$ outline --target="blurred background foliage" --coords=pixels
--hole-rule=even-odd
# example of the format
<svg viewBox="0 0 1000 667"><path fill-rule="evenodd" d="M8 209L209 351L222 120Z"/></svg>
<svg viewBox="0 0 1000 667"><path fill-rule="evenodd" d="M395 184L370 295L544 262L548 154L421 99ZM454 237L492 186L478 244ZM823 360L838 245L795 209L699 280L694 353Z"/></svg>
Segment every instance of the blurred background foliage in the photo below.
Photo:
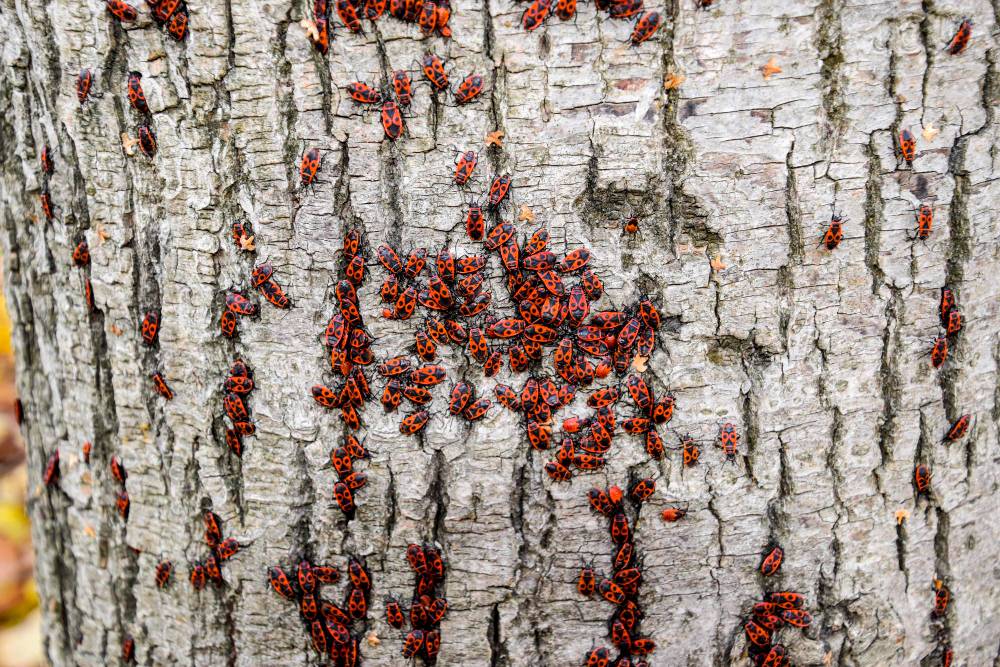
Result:
<svg viewBox="0 0 1000 667"><path fill-rule="evenodd" d="M13 406L16 396L10 322L2 292L0 292L0 667L32 667L45 664L42 648L40 616L38 608L38 598L33 579L33 558L29 521L25 506L27 491L27 475L24 446L14 417Z"/></svg>

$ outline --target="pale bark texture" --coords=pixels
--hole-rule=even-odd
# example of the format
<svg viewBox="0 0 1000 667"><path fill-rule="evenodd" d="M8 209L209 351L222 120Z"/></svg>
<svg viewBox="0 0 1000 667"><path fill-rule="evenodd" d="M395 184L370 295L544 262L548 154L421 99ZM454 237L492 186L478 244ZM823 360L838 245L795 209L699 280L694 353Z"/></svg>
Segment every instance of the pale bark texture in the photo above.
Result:
<svg viewBox="0 0 1000 667"><path fill-rule="evenodd" d="M708 10L684 0L662 7L666 24L652 41L630 48L631 26L581 3L577 18L525 33L519 21L526 4L502 0L455 0L451 40L422 39L416 27L387 17L355 36L338 24L327 58L312 48L299 21L311 17L311 2L189 0L190 36L178 44L154 25L141 2L138 22L121 26L97 0L2 0L1 144L4 281L12 317L34 493L31 510L49 658L54 665L114 665L129 634L142 665L321 665L294 607L268 589L265 568L307 556L342 566L350 553L366 556L375 583L362 664L401 665L401 634L383 621L381 597L413 590L403 551L409 542L438 542L448 564L440 665L576 665L593 645L608 645L609 603L579 597L574 582L582 561L610 569L607 524L587 508L586 489L655 475L659 487L633 527L645 570L643 630L659 644L652 665L748 665L742 622L765 589L802 591L815 618L808 630L783 630L780 639L797 665L938 665L948 644L958 665L989 666L1000 660L998 297L997 5L982 1L719 0ZM436 390L432 419L422 437L405 436L375 401L361 414L372 457L356 518L347 524L333 501L329 452L345 435L339 418L313 403L308 388L330 377L322 331L336 307L333 295L345 230L357 225L368 244L479 252L461 223L466 196L451 183L455 150L481 150L472 192L483 193L493 173L513 173L511 219L526 204L536 219L516 223L521 234L545 225L558 252L587 245L608 292L594 308L615 308L649 294L666 318L645 376L657 392L673 391L678 403L671 427L704 440L701 465L684 469L677 450L651 463L638 438L618 433L606 470L558 485L547 477L517 418L498 406L473 427L447 414L447 388L465 376L487 395L494 384L456 348L441 352L450 379ZM248 287L252 261L229 240L233 221L252 222L258 260L268 259L295 305L243 321L235 344L218 335L225 290ZM376 113L354 106L343 87L355 78L377 84L394 67L413 71L416 91L402 140L386 141ZM235 354L255 369L258 387L251 400L257 431L239 460L223 444L221 383ZM203 554L201 511L212 507L245 548L224 567L225 587L192 591L186 567ZM378 359L411 352L415 323L383 320L377 290L385 273L372 261L360 298ZM453 81L474 71L485 75L487 93L466 107L431 94L415 63L428 50L442 55ZM966 323L942 371L928 357L944 284L954 287ZM128 71L140 71L160 149L152 160L122 144L140 124L124 93ZM115 454L127 465L131 516L118 518L108 460ZM54 221L41 214L39 152L51 146ZM733 465L712 444L723 421L736 423L742 450ZM787 552L780 574L766 582L756 568L772 539ZM974 19L974 38L961 56L943 50L963 15ZM158 346L143 347L137 325L149 308L163 313ZM299 186L298 158L315 145L323 165L313 186ZM817 246L834 210L845 218L845 239L834 252ZM936 216L930 240L916 242L914 209L931 202ZM57 447L63 456L58 490L40 485L45 461ZM919 145L912 168L898 157L896 135L911 129ZM972 413L970 434L952 445L940 444L951 421ZM953 593L944 619L932 618L935 578ZM917 495L912 471L921 462L934 471L931 494ZM175 580L157 590L152 571L162 557L175 562ZM78 238L89 239L93 263L80 270L69 259ZM76 99L75 76L85 66L95 73L90 100ZM177 396L169 403L154 393L149 375L161 369ZM663 524L658 512L675 504L690 509L683 522ZM637 235L621 232L631 210L641 219ZM486 134L503 131L503 150L485 148ZM89 275L97 307L89 313L82 292ZM686 77L678 88L663 88L670 72ZM83 441L94 443L89 467L79 454Z"/></svg>

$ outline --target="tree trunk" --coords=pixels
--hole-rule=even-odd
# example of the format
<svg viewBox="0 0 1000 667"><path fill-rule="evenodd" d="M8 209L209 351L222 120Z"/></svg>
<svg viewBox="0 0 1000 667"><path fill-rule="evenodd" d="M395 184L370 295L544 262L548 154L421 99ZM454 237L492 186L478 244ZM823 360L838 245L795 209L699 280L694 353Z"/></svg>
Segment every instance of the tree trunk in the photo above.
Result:
<svg viewBox="0 0 1000 667"><path fill-rule="evenodd" d="M300 21L313 17L311 3L189 0L190 36L174 43L140 4L138 22L119 25L99 2L4 0L0 7L5 72L0 83L5 286L12 316L33 488L31 508L48 657L54 665L115 665L129 636L140 664L320 665L295 605L267 585L268 566L291 568L303 557L343 568L350 554L365 558L374 583L367 625L355 624L365 665L401 664L402 632L385 624L383 596L409 599L415 581L404 557L408 543L438 543L446 561L440 665L576 665L593 646L609 646L610 603L575 591L582 561L609 575L612 548L607 521L588 509L587 490L655 476L657 493L637 511L626 503L643 572L641 632L657 642L650 665L748 665L743 624L766 590L804 593L813 625L778 633L794 665L938 665L950 645L960 665L997 665L1000 616L997 431L1000 408L997 219L997 5L978 0L869 3L718 0L707 10L679 0L654 39L630 48L631 25L581 4L576 19L524 32L521 3L454 2L451 40L419 39L418 28L387 16L358 36L337 25L328 57L312 48ZM342 420L310 399L310 386L332 380L322 333L332 316L346 230L362 229L369 262L359 300L377 360L408 354L422 315L406 321L382 318L376 246L484 253L464 232L465 194L451 183L455 150L481 151L470 193L483 193L494 174L513 173L509 218L523 235L545 226L557 254L586 245L607 292L592 310L623 308L649 294L664 317L645 376L657 396L673 391L677 414L661 433L670 448L658 463L619 424L636 411L628 396L618 402L619 427L605 470L554 483L542 467L553 456L530 449L520 418L497 404L474 425L447 414L448 388L463 377L491 396L494 384L458 347L441 346L448 381L436 388L430 423L418 437L400 434L400 412L385 414L377 401L385 381L369 371L375 397L361 413L368 479L349 523L334 501L330 452L347 434ZM377 111L354 105L344 87L353 79L377 84L399 67L414 74L414 96L400 141L385 140ZM241 319L234 342L218 333L227 290L250 289L250 269L266 258L294 304L287 312L261 301L260 318ZM222 383L236 355L257 374L251 405L256 429L240 459L226 448ZM211 508L243 549L222 568L225 585L193 590L188 566L206 555L201 514ZM428 49L442 56L454 85L471 71L486 75L486 93L466 106L431 92L416 63ZM941 370L929 358L943 285L953 288L965 322ZM141 120L124 93L129 71L141 72L159 152L149 159L132 143ZM127 468L128 521L116 512L112 456ZM741 439L734 465L715 446L721 422L733 422ZM312 186L300 187L299 156L318 146L323 164ZM960 56L943 50L964 15L973 19L973 40ZM676 434L690 433L703 444L700 464L683 467ZM844 218L844 239L834 251L818 246L833 211ZM253 223L257 256L233 247L232 223ZM149 310L162 314L158 344L143 346L138 323ZM772 541L786 552L780 571L766 579L757 568ZM928 240L914 240L916 207L933 206L934 228ZM492 255L494 312L514 312ZM950 424L968 412L973 427L955 443L940 442ZM74 83L81 67L94 72L89 100L79 104ZM908 128L917 140L912 166L900 157L898 134ZM60 480L48 488L41 481L47 459L60 450ZM162 591L153 582L161 558L174 562L173 581ZM78 269L69 258L82 237L90 243L91 264ZM176 395L168 402L155 393L149 375L160 370ZM922 463L934 473L929 493L917 493L913 471ZM944 616L934 617L935 580L953 596ZM690 510L681 522L665 523L658 514L671 505ZM505 368L496 379L520 389L527 377ZM579 398L554 418L591 414ZM38 197L48 187L55 218L46 222ZM48 144L55 173L44 177L38 159ZM621 222L634 211L640 231L624 234ZM485 146L488 132L503 131L502 148ZM93 284L94 310L83 298L87 280ZM344 583L326 587L338 603Z"/></svg>

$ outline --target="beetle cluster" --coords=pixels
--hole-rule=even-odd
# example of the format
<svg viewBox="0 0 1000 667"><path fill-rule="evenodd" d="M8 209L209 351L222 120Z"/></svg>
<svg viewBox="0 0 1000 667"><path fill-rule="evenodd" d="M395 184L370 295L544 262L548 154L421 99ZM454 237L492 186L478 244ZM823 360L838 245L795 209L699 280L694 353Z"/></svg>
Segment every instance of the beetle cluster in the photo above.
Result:
<svg viewBox="0 0 1000 667"><path fill-rule="evenodd" d="M451 37L451 30L448 24L451 16L450 0L334 0L334 6L338 16L346 28L353 33L363 33L361 19L365 18L374 23L382 17L388 8L390 16L404 22L418 24L422 33L427 37L436 33L445 38ZM313 0L313 18L314 30L310 31L309 36L316 49L324 55L328 53L333 29L330 19L330 9L329 0Z"/></svg>
<svg viewBox="0 0 1000 667"><path fill-rule="evenodd" d="M369 458L369 453L353 434L349 434L345 439L343 445L332 450L330 456L331 464L338 476L338 481L334 484L333 494L338 506L348 519L352 519L356 508L354 496L356 491L364 487L367 482L366 473L354 469L355 462Z"/></svg>
<svg viewBox="0 0 1000 667"><path fill-rule="evenodd" d="M122 0L106 0L106 9L120 22L134 22L138 17L138 13L135 7Z"/></svg>
<svg viewBox="0 0 1000 667"><path fill-rule="evenodd" d="M623 376L637 356L650 356L655 346L655 333L660 323L659 313L648 298L625 310L590 313L591 304L603 295L603 281L589 268L590 252L585 248L572 249L561 259L548 248L548 233L541 228L522 244L518 243L512 223L500 221L487 233L484 244L487 250L499 252L510 298L516 304L517 316L501 319L487 318L486 336L504 342L513 373L526 371L532 360L541 360L544 346L555 346L554 368L565 381L585 386L613 370ZM489 196L489 206L495 210L503 203L510 186L510 176L501 176L494 179ZM562 277L579 276L578 284L568 286ZM478 230L470 229L470 238L477 241ZM596 367L586 356L596 357L601 362ZM589 314L590 321L582 325Z"/></svg>
<svg viewBox="0 0 1000 667"><path fill-rule="evenodd" d="M460 415L470 422L476 421L484 417L492 405L491 400L485 396L477 398L477 391L475 386L465 381L459 381L452 388L449 401L449 413L454 416Z"/></svg>
<svg viewBox="0 0 1000 667"><path fill-rule="evenodd" d="M957 306L956 296L952 288L944 286L941 290L938 312L941 326L945 329L945 333L934 339L930 353L931 364L933 368L941 368L947 359L949 351L949 340L961 332L963 324L963 317ZM949 444L958 441L966 435L972 422L972 415L967 413L959 416L949 427L942 439L943 443ZM932 472L928 465L921 463L914 468L913 483L918 494L925 494L930 492Z"/></svg>
<svg viewBox="0 0 1000 667"><path fill-rule="evenodd" d="M385 86L386 92L381 92L365 82L353 81L346 86L347 93L355 103L367 106L381 106L380 119L386 137L393 141L402 136L404 129L402 110L410 105L413 96L412 83L409 73L404 70L395 70L392 74L391 85L392 93L388 92L389 86ZM422 72L430 85L433 94L449 91L449 78L445 70L445 61L435 54L428 53L424 55L421 65ZM467 104L482 94L484 87L484 80L481 75L473 73L461 81L452 93L453 98L458 105ZM433 3L425 2L425 6Z"/></svg>
<svg viewBox="0 0 1000 667"><path fill-rule="evenodd" d="M160 324L160 312L153 310L146 312L140 324L139 331L142 342L148 347L152 347L157 343ZM154 390L166 399L171 400L174 395L164 376L161 372L157 371L151 375Z"/></svg>
<svg viewBox="0 0 1000 667"><path fill-rule="evenodd" d="M493 390L497 399L507 409L522 414L525 432L532 448L537 451L545 451L551 448L552 440L552 421L553 413L572 402L576 394L576 386L569 383L558 385L551 377L531 375L526 381L520 392L505 384L497 384ZM564 465L557 462L551 462L545 466L547 471L554 479L563 476ZM613 412L608 411L605 417L613 422L614 418ZM565 479L569 478L568 470L565 470Z"/></svg>
<svg viewBox="0 0 1000 667"><path fill-rule="evenodd" d="M949 353L949 339L953 339L960 333L963 326L963 318L961 312L958 308L954 291L949 286L941 287L941 295L939 305L939 317L941 325L945 330L944 334L936 337L933 342L930 354L931 364L934 368L939 368L944 365Z"/></svg>
<svg viewBox="0 0 1000 667"><path fill-rule="evenodd" d="M382 405L387 413L397 410L404 397L416 406L426 406L434 399L429 389L443 382L446 377L445 369L439 365L429 364L414 367L408 358L399 356L383 361L377 368L378 373L387 379L381 398ZM414 435L423 430L430 418L430 411L425 407L419 409L404 416L400 423L400 432L406 435Z"/></svg>
<svg viewBox="0 0 1000 667"><path fill-rule="evenodd" d="M783 627L808 628L812 621L811 614L804 609L804 596L795 592L780 591L765 594L764 599L754 604L751 615L744 624L744 633L748 640L748 652L751 659L757 667L787 667L790 663L786 649L781 643L774 643L775 634Z"/></svg>
<svg viewBox="0 0 1000 667"><path fill-rule="evenodd" d="M895 151L898 156L911 168L917 156L917 139L909 128L902 128L894 135ZM970 19L964 18L944 49L951 55L959 55L965 50L971 37L972 23ZM916 223L915 238L919 240L926 240L930 237L933 227L933 208L929 204L921 203L916 212ZM820 241L821 245L825 246L827 250L834 250L844 238L843 229L843 219L840 215L834 214Z"/></svg>
<svg viewBox="0 0 1000 667"><path fill-rule="evenodd" d="M243 450L243 444L242 437L254 434L256 429L251 417L251 412L246 402L255 387L253 372L242 359L236 358L230 368L229 373L223 384L223 406L225 414L232 423L232 427L227 427L225 437L228 448L237 456L242 456Z"/></svg>
<svg viewBox="0 0 1000 667"><path fill-rule="evenodd" d="M255 317L259 311L257 304L250 300L243 290L230 289L225 296L225 307L220 318L220 332L227 338L234 338L238 332L238 317ZM270 263L265 262L254 267L250 273L251 283L269 303L280 309L290 309L291 302L280 285L274 277L274 269ZM253 227L249 222L235 221L231 227L231 235L236 250L240 252L251 253L256 249Z"/></svg>
<svg viewBox="0 0 1000 667"><path fill-rule="evenodd" d="M349 586L345 594L343 607L323 599L320 593L320 585L336 584L340 579L340 573L335 567L314 565L304 558L295 569L294 582L280 566L273 566L268 569L269 582L273 590L281 597L298 603L300 616L317 653L330 658L334 667L354 667L360 664L360 632L366 619L372 586L370 574L361 560L351 556L348 563Z"/></svg>
<svg viewBox="0 0 1000 667"><path fill-rule="evenodd" d="M55 216L54 206L49 185L50 179L54 172L54 162L51 147L44 145L41 150L39 159L41 168L42 186L39 195L39 201L46 221L52 221ZM80 240L74 248L72 256L72 263L79 268L86 269L90 263L89 246L85 240ZM87 99L92 82L92 73L87 69L82 69L77 82L77 95L81 104ZM89 275L84 271L83 281L85 303L89 312L95 309L92 285Z"/></svg>
<svg viewBox="0 0 1000 667"><path fill-rule="evenodd" d="M119 488L116 492L116 509L122 520L127 522L129 514L130 504L130 499L126 488L127 472L123 464L117 456L112 456L109 463L109 468L112 476L119 486Z"/></svg>
<svg viewBox="0 0 1000 667"><path fill-rule="evenodd" d="M259 311L258 305L251 300L243 290L230 289L225 296L225 308L220 318L220 330L225 337L233 338L237 335L239 317L255 317ZM291 307L291 301L275 278L273 266L267 261L254 267L250 273L250 281L253 288L257 289L264 298L276 308L284 310ZM255 249L252 225L247 222L235 222L232 226L232 239L237 250L243 252L251 252Z"/></svg>
<svg viewBox="0 0 1000 667"><path fill-rule="evenodd" d="M129 73L127 84L127 94L131 107L141 115L141 121L137 131L137 142L140 149L147 157L151 158L156 154L157 146L155 134L150 126L151 116L141 83L141 74L134 71Z"/></svg>
<svg viewBox="0 0 1000 667"><path fill-rule="evenodd" d="M189 576L192 587L196 590L202 590L209 581L216 585L220 585L224 583L221 572L221 566L239 552L241 545L235 538L224 538L220 518L213 511L205 510L203 514L204 532L204 540L210 551L204 559L194 562L191 566Z"/></svg>
<svg viewBox="0 0 1000 667"><path fill-rule="evenodd" d="M372 394L364 367L373 363L375 359L371 348L372 338L365 328L356 289L364 283L365 269L360 232L356 229L350 229L345 236L343 248L344 278L338 281L334 292L339 307L329 320L324 333L325 345L329 348L331 369L334 375L344 378L339 387L319 384L312 387L312 396L317 403L328 409L340 409L343 421L352 430L358 430L361 424L358 411Z"/></svg>
<svg viewBox="0 0 1000 667"><path fill-rule="evenodd" d="M182 0L146 0L151 12L151 16L158 25L166 27L168 34L177 41L182 41L187 33L189 17L186 3ZM136 8L123 0L106 0L107 9L119 22L126 23L134 22L139 16Z"/></svg>
<svg viewBox="0 0 1000 667"><path fill-rule="evenodd" d="M423 328L415 333L415 342L418 355L426 361L434 361L438 345L449 343L460 345L469 344L469 330L460 320L471 320L486 310L492 299L492 293L484 287L483 271L487 259L478 255L453 256L447 248L441 248L433 263L427 263L427 249L417 248L408 254L405 265L396 250L384 244L377 251L378 260L389 274L382 284L380 294L387 307L383 309L383 318L408 321L414 314L418 304L431 312ZM487 363L483 348L471 347L470 354L481 363ZM426 266L432 274L425 285L418 279Z"/></svg>
<svg viewBox="0 0 1000 667"><path fill-rule="evenodd" d="M140 324L139 331L141 340L145 346L152 347L157 343L160 324L160 312L153 310L146 312ZM153 383L154 390L159 394L168 400L172 399L174 395L172 390L167 383L162 373L158 371L151 374L151 379Z"/></svg>
<svg viewBox="0 0 1000 667"><path fill-rule="evenodd" d="M225 300L225 308L220 319L220 329L223 335L228 338L232 338L237 335L238 317L252 317L258 313L258 306L248 299L244 293L238 290L229 290L226 295Z"/></svg>
<svg viewBox="0 0 1000 667"><path fill-rule="evenodd" d="M672 418L675 404L675 398L668 394L657 399L643 378L635 374L630 374L625 381L625 386L636 407L639 411L639 415L626 419L622 423L623 430L629 434L642 436L647 454L654 460L662 460L665 449L663 439L656 427L667 424Z"/></svg>
<svg viewBox="0 0 1000 667"><path fill-rule="evenodd" d="M253 268L251 275L251 283L270 304L279 309L285 310L290 308L291 302L280 285L274 277L274 270L272 266L269 262L265 262Z"/></svg>
<svg viewBox="0 0 1000 667"><path fill-rule="evenodd" d="M602 646L592 649L584 660L587 667L606 667L613 664L617 667L648 667L645 657L656 650L656 643L650 638L641 636L641 622L644 615L639 603L639 592L643 577L642 569L635 546L634 537L625 508L623 490L616 485L605 490L594 487L587 494L592 510L609 519L609 530L613 545L612 564L613 573L611 578L602 578L598 582L598 574L591 565L585 565L580 571L577 582L578 593L589 598L596 594L617 607L609 620L610 639L621 655L612 662L608 649ZM652 479L642 479L631 486L628 497L638 512L638 507L655 492L655 484Z"/></svg>
<svg viewBox="0 0 1000 667"><path fill-rule="evenodd" d="M409 253L404 264L396 250L385 244L376 251L379 262L388 273L380 289L381 298L387 304L382 313L386 319L408 320L415 314L418 305L429 311L423 325L415 334L416 355L428 363L436 359L439 344L463 345L474 360L485 366L487 377L499 371L500 359L499 353L490 356L483 330L475 320L491 304L492 294L485 286L483 270L487 263L485 257L477 255L455 256L446 248L441 248L433 262L428 262L426 248L416 248ZM434 364L415 368L407 357L396 357L379 364L379 373L388 379L382 399L386 411L396 410L404 397L419 406L425 405L432 399L427 388L442 382L446 376L444 369ZM462 385L456 385L457 392L451 401L452 414L462 414L471 421L482 418L490 406L488 400L473 401ZM426 424L429 413L424 409L404 419L403 433L417 433ZM426 266L431 275L426 284L419 280ZM462 407L453 411L460 402Z"/></svg>
<svg viewBox="0 0 1000 667"><path fill-rule="evenodd" d="M421 69L430 86L433 94L446 92L449 88L449 78L445 70L445 61L434 53L426 53L421 62ZM453 93L453 98L458 105L463 105L469 103L482 94L484 83L483 76L474 73L468 75L458 84Z"/></svg>
<svg viewBox="0 0 1000 667"><path fill-rule="evenodd" d="M237 333L238 317L254 317L261 309L246 294L243 290L231 289L226 294L226 307L219 321L219 327L226 338L233 338ZM291 307L292 303L274 277L274 268L270 263L266 262L253 268L250 274L250 282L273 307L285 310ZM233 226L233 236L238 248L245 238L248 225L242 224Z"/></svg>
<svg viewBox="0 0 1000 667"><path fill-rule="evenodd" d="M445 574L445 565L439 549L434 546L409 544L406 551L406 558L415 575L414 589L409 614L411 628L403 641L402 654L404 658L421 657L427 665L435 663L440 649L441 641L440 624L448 609L448 601L443 597L439 597ZM406 613L396 597L388 597L385 604L386 620L392 628L403 629L406 622Z"/></svg>
<svg viewBox="0 0 1000 667"><path fill-rule="evenodd" d="M89 252L89 245L86 240L81 238L74 247L72 254L72 262L74 266L80 269L85 273L90 264L91 258ZM88 308L92 309L92 292L89 277L85 277L85 290L89 295L87 299L88 304Z"/></svg>
<svg viewBox="0 0 1000 667"><path fill-rule="evenodd" d="M812 622L811 614L803 608L805 599L800 593L785 591L765 593L764 599L754 604L750 616L744 620L743 630L748 642L747 647L749 656L757 667L786 667L790 664L786 649L783 645L774 643L775 634L784 626L806 629ZM784 561L784 550L773 541L766 549L758 569L762 576L770 577L776 574Z"/></svg>
<svg viewBox="0 0 1000 667"><path fill-rule="evenodd" d="M39 195L39 199L43 212L47 221L51 221L54 216L51 194L49 188L49 180L54 172L54 164L50 147L47 145L43 145L40 155L40 162L42 178L42 188Z"/></svg>
<svg viewBox="0 0 1000 667"><path fill-rule="evenodd" d="M189 17L187 6L184 0L146 0L151 12L152 17L157 24L166 28L168 34L176 41L181 41L187 36Z"/></svg>
<svg viewBox="0 0 1000 667"><path fill-rule="evenodd" d="M596 10L607 12L610 19L632 19L637 17L630 39L632 45L638 45L653 37L662 25L663 19L658 11L645 11L643 0L595 0ZM533 0L524 12L521 21L522 27L529 32L539 28L553 13L562 21L573 20L577 10L577 0L555 0L555 5L553 9L553 0Z"/></svg>
<svg viewBox="0 0 1000 667"><path fill-rule="evenodd" d="M941 579L934 580L934 599L933 608L931 614L932 618L936 624L943 624L947 613L951 598L951 593L949 589ZM939 640L941 655L941 664L945 667L950 667L954 658L954 653L947 640L947 626L937 628L941 637Z"/></svg>
<svg viewBox="0 0 1000 667"><path fill-rule="evenodd" d="M911 168L916 157L917 145L916 138L909 129L902 128L896 136L896 147L899 155ZM972 29L972 20L964 18L945 48L950 55L959 55L965 50L971 37ZM918 238L925 238L920 235L920 230L918 225ZM929 226L927 232L929 236Z"/></svg>

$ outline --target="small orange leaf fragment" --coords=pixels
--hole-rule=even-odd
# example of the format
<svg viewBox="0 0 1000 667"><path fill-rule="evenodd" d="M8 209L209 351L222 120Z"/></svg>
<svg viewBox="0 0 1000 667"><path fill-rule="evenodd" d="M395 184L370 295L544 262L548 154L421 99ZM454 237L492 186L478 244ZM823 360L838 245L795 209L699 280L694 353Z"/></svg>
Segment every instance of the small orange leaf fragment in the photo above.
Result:
<svg viewBox="0 0 1000 667"><path fill-rule="evenodd" d="M663 86L665 90L670 90L678 88L686 80L686 76L682 74L676 73L672 70L669 70L666 76L665 75Z"/></svg>
<svg viewBox="0 0 1000 667"><path fill-rule="evenodd" d="M772 75L782 72L782 68L777 64L777 59L772 56L766 64L761 69L764 79L769 80Z"/></svg>

